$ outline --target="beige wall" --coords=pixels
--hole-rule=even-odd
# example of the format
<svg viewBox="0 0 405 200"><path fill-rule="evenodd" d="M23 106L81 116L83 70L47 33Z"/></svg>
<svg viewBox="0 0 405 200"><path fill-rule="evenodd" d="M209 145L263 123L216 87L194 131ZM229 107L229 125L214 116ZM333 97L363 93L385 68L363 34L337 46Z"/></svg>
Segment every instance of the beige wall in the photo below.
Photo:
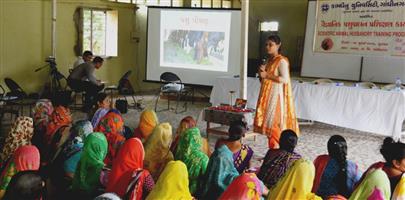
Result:
<svg viewBox="0 0 405 200"><path fill-rule="evenodd" d="M48 70L43 70L34 74L34 69L45 64L44 59L51 54L51 0L2 0L0 3L0 25L1 29L0 42L0 77L2 81L6 77L10 77L14 79L26 90L30 92L40 90L48 77ZM111 83L116 83L124 72L137 67L135 59L137 43L131 40L131 34L134 30L135 18L134 6L132 5L110 3L105 1L97 0L58 0L57 7L57 23L56 30L57 38L56 43L57 47L56 56L58 68L63 74L68 75L68 68L72 66L76 58L73 48L76 42L77 36L76 30L73 18L76 9L81 6L118 9L118 57L107 58L102 68L96 72L97 76L101 79ZM136 76L131 76L134 80Z"/></svg>
<svg viewBox="0 0 405 200"><path fill-rule="evenodd" d="M37 91L42 88L48 76L48 72L44 70L34 73L36 68L45 64L44 59L51 54L51 0L0 0L0 84L5 77L10 77L16 80L23 88L29 92ZM146 43L146 7L141 6L136 13L133 5L112 3L102 0L58 0L57 7L57 49L56 53L58 68L63 74L68 75L68 69L76 59L74 48L77 36L73 18L75 10L81 6L91 7L110 8L118 10L118 57L108 58L101 69L96 72L98 77L111 83L116 83L122 74L130 68L133 72L131 80L137 89L146 90L159 87L155 84L142 82L145 73ZM295 60L296 38L304 35L307 0L250 0L249 53L249 58L257 58L259 54L259 33L257 29L258 22L262 20L276 20L280 22L280 34L283 40L284 50L291 60ZM140 39L138 43L131 39L131 36L136 36ZM239 7L239 2L235 1L234 6Z"/></svg>
<svg viewBox="0 0 405 200"><path fill-rule="evenodd" d="M305 31L307 8L307 0L250 0L249 19L249 49L248 47L249 58L260 58L260 35L258 26L260 21L279 21L279 35L282 40L282 46L283 52L290 60L292 68L295 70L301 61L297 61L297 38L300 36L304 37Z"/></svg>

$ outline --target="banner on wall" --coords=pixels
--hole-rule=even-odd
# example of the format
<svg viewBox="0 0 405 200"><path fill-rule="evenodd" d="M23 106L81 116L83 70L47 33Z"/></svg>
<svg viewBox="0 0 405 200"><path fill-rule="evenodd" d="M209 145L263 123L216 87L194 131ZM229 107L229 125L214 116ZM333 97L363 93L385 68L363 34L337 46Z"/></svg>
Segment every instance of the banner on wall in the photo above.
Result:
<svg viewBox="0 0 405 200"><path fill-rule="evenodd" d="M331 53L364 54L368 54L386 56L405 56L405 0L318 0L317 5L317 16L314 45L314 52Z"/></svg>

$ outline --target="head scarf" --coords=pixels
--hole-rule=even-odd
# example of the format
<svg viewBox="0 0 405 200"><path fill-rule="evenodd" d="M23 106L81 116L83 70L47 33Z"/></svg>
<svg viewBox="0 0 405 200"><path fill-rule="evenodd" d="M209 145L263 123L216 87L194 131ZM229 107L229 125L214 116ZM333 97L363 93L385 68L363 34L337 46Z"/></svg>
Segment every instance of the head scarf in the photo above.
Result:
<svg viewBox="0 0 405 200"><path fill-rule="evenodd" d="M123 197L130 182L132 177L133 172L144 168L143 167L144 151L142 143L139 139L135 138L131 138L124 143L113 162L113 166L108 179L108 183L106 191L116 193L118 196ZM142 197L142 194L137 194L136 196ZM137 188L142 188L141 186Z"/></svg>
<svg viewBox="0 0 405 200"><path fill-rule="evenodd" d="M260 200L263 192L263 186L261 182L254 173L243 173L243 174L236 178L228 187L225 191L220 197L219 199L222 200L236 199L245 200Z"/></svg>
<svg viewBox="0 0 405 200"><path fill-rule="evenodd" d="M176 160L180 160L186 164L189 176L190 186L190 192L192 193L196 192L198 183L203 175L204 175L208 164L209 159L207 155L201 151L202 145L202 140L198 127L192 128L186 130L181 136L175 157Z"/></svg>
<svg viewBox="0 0 405 200"><path fill-rule="evenodd" d="M220 196L237 176L240 176L237 170L234 166L233 157L232 153L226 145L222 145L222 146L216 149L210 158L205 176L205 180L202 184L202 189L201 194L203 199L218 199Z"/></svg>
<svg viewBox="0 0 405 200"><path fill-rule="evenodd" d="M124 129L124 122L122 116L118 114L113 112L110 112L104 116L100 121L98 125L95 129L96 132L100 132L104 133L107 139L108 143L108 151L107 155L105 159L105 163L107 166L111 166L112 162L115 157L117 152L122 144L124 143L125 139L122 134L122 133Z"/></svg>
<svg viewBox="0 0 405 200"><path fill-rule="evenodd" d="M153 130L158 124L159 122L156 114L153 110L149 109L143 111L140 117L139 125L138 126L141 132L142 136L145 140L152 134Z"/></svg>
<svg viewBox="0 0 405 200"><path fill-rule="evenodd" d="M17 172L29 170L38 170L40 165L40 156L39 151L35 146L31 145L24 145L26 146L21 146L17 148L17 149L14 153L12 160L10 160L5 169L2 173L0 177L0 198L3 196L6 189L11 179Z"/></svg>
<svg viewBox="0 0 405 200"><path fill-rule="evenodd" d="M31 137L32 139L34 129L33 128L33 119L29 117L21 116L16 119L16 120L12 126L10 131L5 141L2 153L1 152L0 160L4 161L8 159L14 152L18 147L25 145L31 144Z"/></svg>
<svg viewBox="0 0 405 200"><path fill-rule="evenodd" d="M270 188L274 187L276 184L285 174L288 171L295 161L301 158L301 155L298 154L294 152L290 152L283 150L278 149L276 150L270 149L266 154L265 159L264 157L263 163L259 171L258 176L264 183L264 184Z"/></svg>
<svg viewBox="0 0 405 200"><path fill-rule="evenodd" d="M159 179L151 193L147 196L146 200L163 199L180 199L189 200L193 199L189 191L188 183L188 175L186 165L180 161L170 161L162 173Z"/></svg>
<svg viewBox="0 0 405 200"><path fill-rule="evenodd" d="M59 130L60 127L67 126L72 122L71 115L69 108L67 108L63 106L59 106L57 107L56 107L50 118L50 121L47 127L47 130L45 136L45 140L47 144L51 144L54 134Z"/></svg>
<svg viewBox="0 0 405 200"><path fill-rule="evenodd" d="M358 186L356 190L352 193L349 199L390 199L391 193L390 183L389 179L387 175L383 170L379 169L373 169L369 171L369 172Z"/></svg>
<svg viewBox="0 0 405 200"><path fill-rule="evenodd" d="M48 99L41 99L37 101L35 106L32 111L33 115L34 126L36 127L40 126L45 125L49 122L50 117L53 111L53 109L52 102Z"/></svg>
<svg viewBox="0 0 405 200"><path fill-rule="evenodd" d="M93 132L93 127L91 123L89 121L85 120L81 120L74 123L74 124L70 130L71 134L69 140L67 141L65 146L63 147L62 154L64 158L64 166L65 172L72 173L74 173L81 156L80 157L81 153L83 147L85 138L91 133Z"/></svg>
<svg viewBox="0 0 405 200"><path fill-rule="evenodd" d="M97 127L97 124L98 126L100 120L109 112L109 109L103 108L99 108L95 113L93 117L91 122L93 126L93 127Z"/></svg>
<svg viewBox="0 0 405 200"><path fill-rule="evenodd" d="M93 133L89 135L85 140L82 155L74 175L72 186L74 190L84 191L89 194L93 193L95 188L100 185L99 180L100 174L102 169L104 165L103 161L107 153L108 144L105 136L101 133Z"/></svg>
<svg viewBox="0 0 405 200"><path fill-rule="evenodd" d="M177 149L178 143L182 135L187 129L192 128L196 126L196 121L190 116L186 116L188 117L183 118L180 123L178 129L177 127L176 134L175 139L174 139L170 148L171 151L175 154Z"/></svg>
<svg viewBox="0 0 405 200"><path fill-rule="evenodd" d="M317 199L321 200L321 198L312 193L311 194L312 185L315 174L315 168L312 162L304 159L300 159L294 162L294 163L286 173L269 192L268 200L279 199Z"/></svg>
<svg viewBox="0 0 405 200"><path fill-rule="evenodd" d="M169 149L172 138L172 128L169 123L162 123L156 127L151 135L148 139L145 144L145 169L149 170L154 180L156 181L166 165L170 161L174 159L172 154Z"/></svg>

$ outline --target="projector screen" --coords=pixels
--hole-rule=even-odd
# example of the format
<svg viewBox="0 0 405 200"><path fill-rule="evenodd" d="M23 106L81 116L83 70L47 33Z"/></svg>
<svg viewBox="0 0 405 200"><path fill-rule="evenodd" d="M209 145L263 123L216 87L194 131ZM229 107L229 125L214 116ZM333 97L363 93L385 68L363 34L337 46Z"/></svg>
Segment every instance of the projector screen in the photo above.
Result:
<svg viewBox="0 0 405 200"><path fill-rule="evenodd" d="M239 75L240 71L240 57L241 21L240 10L202 9L191 9L159 7L148 7L148 26L146 81L160 81L160 75L164 72L172 72L178 75L183 83L190 84L212 86L215 79L219 76L228 76Z"/></svg>

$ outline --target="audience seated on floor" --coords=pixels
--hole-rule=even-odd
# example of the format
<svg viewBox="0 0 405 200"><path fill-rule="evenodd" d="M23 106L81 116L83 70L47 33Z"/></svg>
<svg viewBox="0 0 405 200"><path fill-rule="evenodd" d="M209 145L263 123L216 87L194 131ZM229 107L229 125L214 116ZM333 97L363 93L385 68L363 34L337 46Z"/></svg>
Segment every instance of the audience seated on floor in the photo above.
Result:
<svg viewBox="0 0 405 200"><path fill-rule="evenodd" d="M355 184L360 180L361 174L357 166L354 162L347 160L347 145L346 141L342 136L338 135L333 135L329 140L327 144L328 155L320 155L315 159L314 163L316 170L316 174L312 191L323 198L327 199L326 198L340 195L346 198L350 196L354 189Z"/></svg>
<svg viewBox="0 0 405 200"><path fill-rule="evenodd" d="M120 112L108 105L106 94L99 94L98 111L88 119L77 119L73 118L68 107L61 99L52 101L45 99L38 100L33 110L33 118L21 116L16 119L12 126L0 155L0 199L63 199L128 199L132 200L151 199L283 199L384 199L403 199L405 184L405 144L389 138L385 139L380 151L386 162L376 162L361 176L356 164L347 159L347 144L343 136L333 135L327 143L328 154L318 156L313 164L294 151L298 140L297 134L290 130L285 130L281 133L280 148L268 150L261 166L252 166L250 162L253 156L253 150L240 142L246 131L246 124L242 121L231 121L228 137L217 139L215 150L211 156L206 139L202 137L196 122L191 115L186 117L180 122L175 135L172 134L172 126L168 123L159 123L155 112L151 110L144 110L139 120L139 127L134 131L125 131L125 122Z"/></svg>
<svg viewBox="0 0 405 200"><path fill-rule="evenodd" d="M377 162L371 165L368 169L363 175L358 186L350 198L351 199L367 198L370 199L404 199L405 197L405 144L401 142L395 142L392 138L388 137L384 139L384 141L380 151L386 162Z"/></svg>
<svg viewBox="0 0 405 200"><path fill-rule="evenodd" d="M246 123L240 120L238 120L230 123L230 125L228 133L228 138L222 138L218 140L217 141L215 147L216 148L220 147L221 145L225 145L231 150L233 154L233 158L235 167L239 173L241 173L249 169L251 165L250 162L252 158L254 153L252 149L248 145L242 144L241 140L244 136L247 130L247 126Z"/></svg>

